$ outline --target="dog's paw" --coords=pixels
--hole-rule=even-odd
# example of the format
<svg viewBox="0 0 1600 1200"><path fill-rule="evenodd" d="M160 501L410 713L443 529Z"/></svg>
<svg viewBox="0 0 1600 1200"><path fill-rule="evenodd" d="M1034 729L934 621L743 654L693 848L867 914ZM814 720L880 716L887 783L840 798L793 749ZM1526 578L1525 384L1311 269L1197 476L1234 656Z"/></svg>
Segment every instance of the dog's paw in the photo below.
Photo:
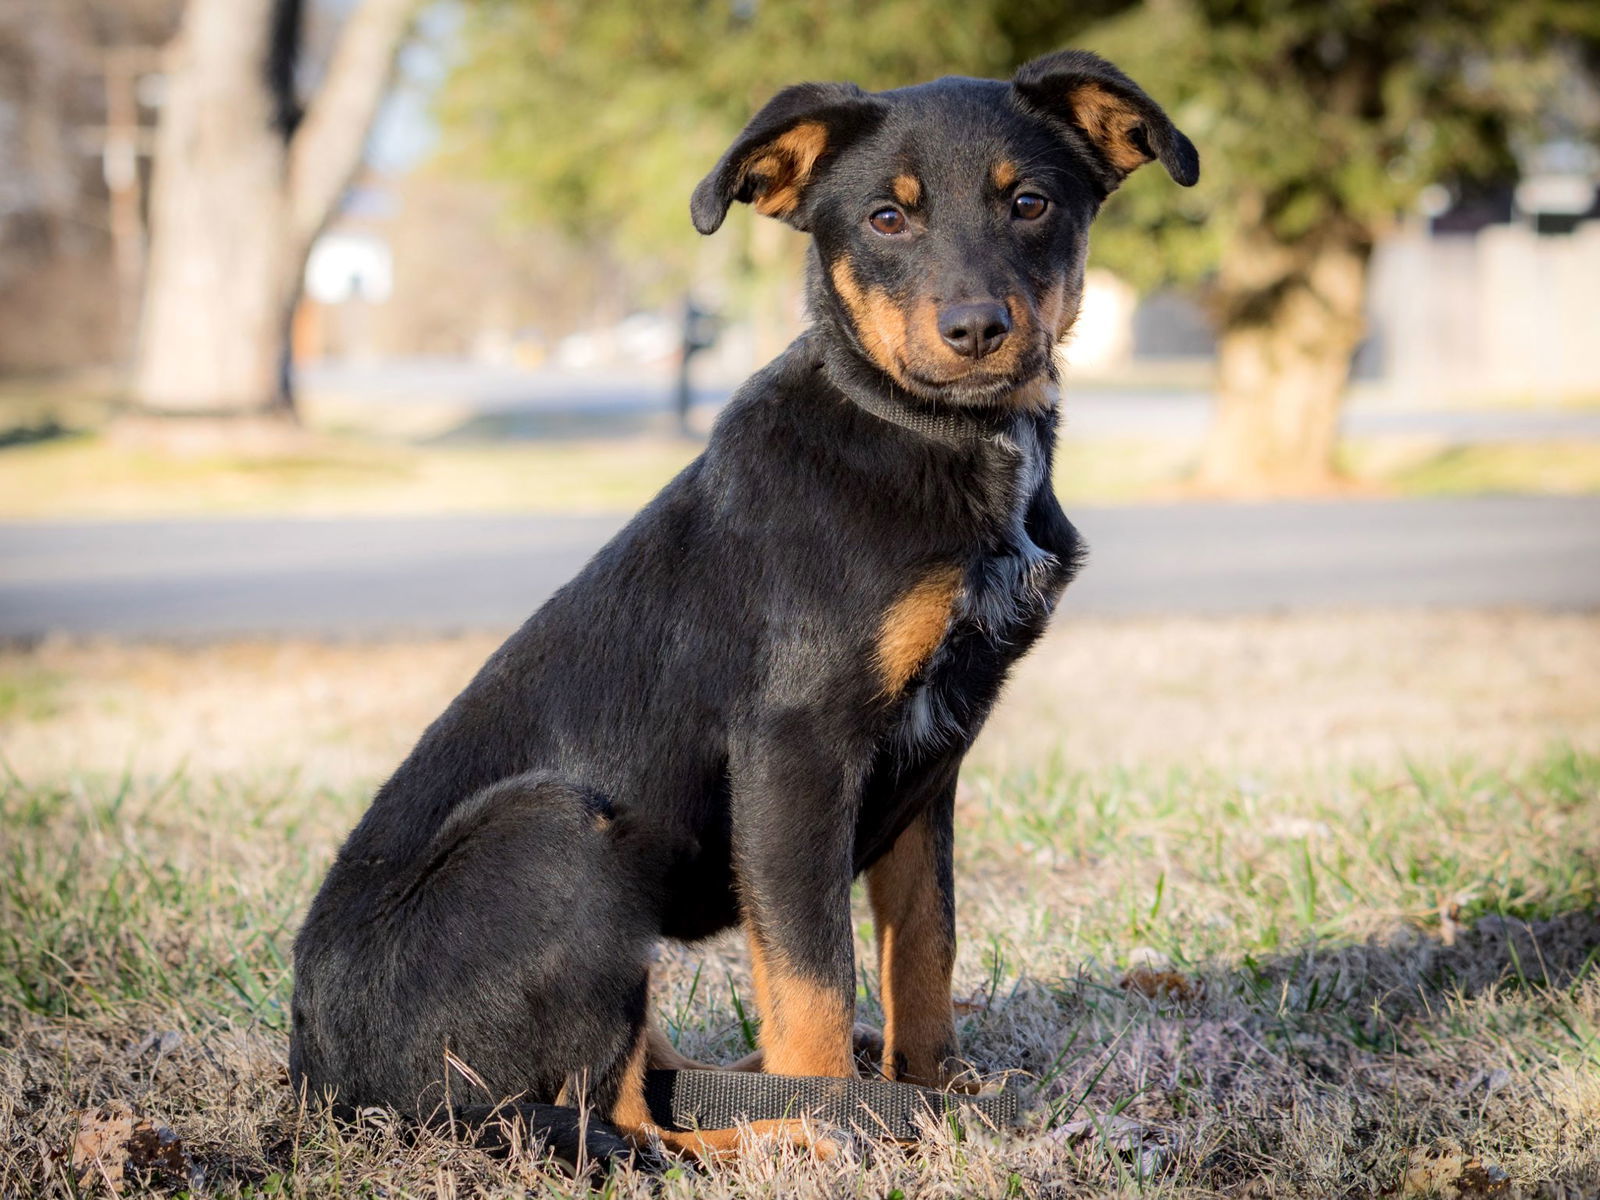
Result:
<svg viewBox="0 0 1600 1200"><path fill-rule="evenodd" d="M907 1064L903 1058L885 1071L885 1077L893 1081L938 1090L970 1095L979 1093L984 1086L976 1071L967 1063L955 1057L949 1057L942 1060L937 1067L931 1065Z"/></svg>

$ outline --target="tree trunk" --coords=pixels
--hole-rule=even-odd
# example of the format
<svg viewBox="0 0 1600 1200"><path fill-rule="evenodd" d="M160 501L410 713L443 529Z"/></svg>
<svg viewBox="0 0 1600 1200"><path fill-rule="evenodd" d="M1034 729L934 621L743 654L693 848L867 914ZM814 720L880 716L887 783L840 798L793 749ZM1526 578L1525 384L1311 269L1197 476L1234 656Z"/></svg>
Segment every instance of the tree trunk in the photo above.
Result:
<svg viewBox="0 0 1600 1200"><path fill-rule="evenodd" d="M281 64L295 53L298 0L189 0L182 28L172 48L157 146L150 218L150 247L133 393L140 407L159 414L244 416L293 410L287 362L289 325L312 241L331 215L355 169L409 18L413 0L366 0L348 19L321 89L298 123Z"/></svg>
<svg viewBox="0 0 1600 1200"><path fill-rule="evenodd" d="M1217 407L1200 467L1199 482L1205 487L1233 492L1280 493L1322 490L1336 482L1335 455L1341 406L1349 378L1352 356L1364 333L1364 301L1371 240L1351 225L1331 225L1301 242L1286 246L1258 225L1239 235L1224 257L1214 298L1218 322Z"/></svg>

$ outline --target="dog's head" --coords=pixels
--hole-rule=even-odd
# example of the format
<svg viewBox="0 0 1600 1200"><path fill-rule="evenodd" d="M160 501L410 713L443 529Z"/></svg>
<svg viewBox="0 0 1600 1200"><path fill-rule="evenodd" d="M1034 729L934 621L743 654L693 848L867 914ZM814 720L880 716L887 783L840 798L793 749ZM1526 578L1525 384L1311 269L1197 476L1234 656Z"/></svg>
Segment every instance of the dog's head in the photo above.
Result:
<svg viewBox="0 0 1600 1200"><path fill-rule="evenodd" d="M1053 349L1075 321L1081 298L1089 225L1103 199L1143 162L1159 161L1176 181L1188 187L1198 179L1197 151L1154 101L1117 68L1088 52L1064 51L1027 63L1010 83L955 77L894 91L869 94L850 84L801 84L781 91L758 113L692 195L691 213L700 233L714 233L736 199L813 235L820 265L818 316L836 324L867 359L909 392L928 399L988 405L1025 392L1024 385L1048 371Z"/></svg>

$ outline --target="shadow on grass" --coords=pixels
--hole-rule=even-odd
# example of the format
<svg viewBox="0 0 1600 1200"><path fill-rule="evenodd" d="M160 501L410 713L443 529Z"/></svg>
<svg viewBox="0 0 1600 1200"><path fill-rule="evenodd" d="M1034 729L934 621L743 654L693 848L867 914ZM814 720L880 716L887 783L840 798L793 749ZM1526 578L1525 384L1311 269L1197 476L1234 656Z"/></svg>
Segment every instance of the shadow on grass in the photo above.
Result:
<svg viewBox="0 0 1600 1200"><path fill-rule="evenodd" d="M1083 975L1052 983L1025 980L968 1021L963 1040L978 1069L990 1074L1018 1069L1029 1114L1023 1133L1061 1143L1081 1173L1125 1185L1163 1182L1233 1194L1420 1195L1406 1180L1438 1177L1440 1194L1578 1196L1600 1189L1600 1127L1592 1119L1600 1091L1600 906L1529 920L1493 915L1441 935L1405 928L1367 942L1174 969L1132 971L1115 981Z"/></svg>

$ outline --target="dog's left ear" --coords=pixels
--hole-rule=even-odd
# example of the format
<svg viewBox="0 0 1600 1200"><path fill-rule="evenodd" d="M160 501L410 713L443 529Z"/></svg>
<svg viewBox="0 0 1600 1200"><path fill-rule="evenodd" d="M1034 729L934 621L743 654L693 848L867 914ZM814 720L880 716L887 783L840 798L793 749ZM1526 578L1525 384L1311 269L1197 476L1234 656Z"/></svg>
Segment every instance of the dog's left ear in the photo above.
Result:
<svg viewBox="0 0 1600 1200"><path fill-rule="evenodd" d="M1029 62L1019 69L1012 82L1013 91L1024 106L1053 121L1066 122L1085 138L1109 171L1109 184L1113 188L1144 162L1160 161L1174 180L1184 186L1193 186L1199 179L1199 158L1193 143L1175 127L1160 106L1118 68L1088 51L1060 51Z"/></svg>
<svg viewBox="0 0 1600 1200"><path fill-rule="evenodd" d="M791 86L778 93L754 117L710 173L696 188L691 199L691 216L698 232L709 235L719 229L733 200L752 203L757 212L780 219L803 231L806 227L803 203L807 189L814 183L825 161L850 141L872 127L881 115L883 103L847 83L809 83Z"/></svg>

